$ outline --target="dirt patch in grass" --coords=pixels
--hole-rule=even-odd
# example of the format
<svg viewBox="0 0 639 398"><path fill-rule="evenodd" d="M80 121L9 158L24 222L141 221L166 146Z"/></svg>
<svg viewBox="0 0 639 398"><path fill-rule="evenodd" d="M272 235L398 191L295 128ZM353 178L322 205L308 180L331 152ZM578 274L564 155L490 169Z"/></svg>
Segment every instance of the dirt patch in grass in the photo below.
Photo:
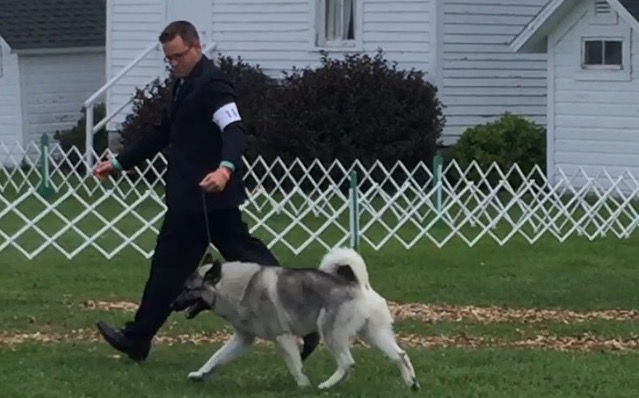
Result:
<svg viewBox="0 0 639 398"><path fill-rule="evenodd" d="M465 306L431 305L416 303L409 303L403 304L391 303L391 310L398 319L409 319L435 323L436 322L452 322L471 321L483 323L537 323L549 321L562 322L568 324L585 322L594 320L625 321L639 319L639 310L605 310L581 312L559 309L515 309L495 306L487 307Z"/></svg>
<svg viewBox="0 0 639 398"><path fill-rule="evenodd" d="M531 324L550 321L571 324L596 320L619 321L629 321L639 319L639 311L631 310L606 310L582 312L558 309L516 309L496 306L490 307L436 305L416 303L388 303L396 320L415 320L430 323L449 322L510 323ZM501 347L556 350L563 351L620 351L639 350L639 337L614 338L595 335L589 333L570 336L558 336L543 332L530 337L522 336L518 339L504 339L461 334L455 335L398 334L397 338L402 346L418 348L443 347L473 348L492 347ZM49 343L79 341L94 342L103 342L95 330L81 329L62 334L34 333L30 334L0 333L0 345L14 345L29 342ZM211 344L223 342L229 337L228 332L218 331L210 333L182 334L162 334L156 337L156 344ZM82 309L133 312L137 309L137 303L125 301L109 301L89 300L79 304Z"/></svg>
<svg viewBox="0 0 639 398"><path fill-rule="evenodd" d="M463 335L449 336L445 335L429 336L414 334L398 334L397 338L400 345L404 347L421 348L446 347L467 348L479 348L492 347L515 348L544 349L568 352L575 351L627 351L639 349L639 335L628 339L607 339L596 335L586 334L579 336L562 337L545 334L531 338L516 340L504 340ZM79 342L104 343L96 330L86 329L80 329L64 333L0 333L0 346L15 346L26 343L62 343ZM162 334L155 337L155 344L165 344L170 346L177 344L218 344L224 342L231 336L227 332L220 332L170 335ZM272 343L258 340L258 344L270 344ZM366 345L357 340L354 345Z"/></svg>
<svg viewBox="0 0 639 398"><path fill-rule="evenodd" d="M440 305L432 305L417 303L399 303L389 302L390 309L396 319L401 320L416 320L430 323L449 322L510 323L520 323L529 324L549 321L560 322L568 324L579 323L595 320L626 321L639 319L639 310L605 310L582 312L558 309L515 309L495 306L487 307ZM137 303L122 301L106 301L88 300L79 305L84 309L96 309L101 310L134 312L137 308Z"/></svg>

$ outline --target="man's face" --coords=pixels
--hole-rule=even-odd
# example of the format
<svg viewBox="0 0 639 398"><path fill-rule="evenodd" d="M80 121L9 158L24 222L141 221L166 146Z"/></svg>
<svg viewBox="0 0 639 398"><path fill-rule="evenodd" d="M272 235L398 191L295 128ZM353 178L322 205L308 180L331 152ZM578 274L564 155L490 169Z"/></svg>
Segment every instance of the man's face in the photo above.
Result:
<svg viewBox="0 0 639 398"><path fill-rule="evenodd" d="M201 53L201 47L200 43L194 43L190 46L178 35L171 41L162 44L166 62L170 64L172 68L172 73L174 77L178 78L187 76L200 59Z"/></svg>

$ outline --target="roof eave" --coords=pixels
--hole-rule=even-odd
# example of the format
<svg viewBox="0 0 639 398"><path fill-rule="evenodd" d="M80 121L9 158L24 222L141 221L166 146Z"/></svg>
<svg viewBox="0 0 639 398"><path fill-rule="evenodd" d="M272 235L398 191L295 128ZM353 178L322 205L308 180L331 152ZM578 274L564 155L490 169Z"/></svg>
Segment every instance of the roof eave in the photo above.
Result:
<svg viewBox="0 0 639 398"><path fill-rule="evenodd" d="M554 28L562 19L564 14L570 11L579 2L576 0L551 0L525 28L514 38L510 44L511 49L515 52L526 53L542 53L547 51L547 37ZM621 3L619 0L607 0L611 6L630 27L639 33L639 23Z"/></svg>
<svg viewBox="0 0 639 398"><path fill-rule="evenodd" d="M516 52L527 53L533 53L546 52L547 48L546 42L546 38L554 24L553 23L558 11L564 7L573 0L551 0L539 12L510 43L511 49Z"/></svg>
<svg viewBox="0 0 639 398"><path fill-rule="evenodd" d="M0 35L0 47L4 46L4 47L8 48L11 53L12 49L8 42Z"/></svg>
<svg viewBox="0 0 639 398"><path fill-rule="evenodd" d="M623 6L619 0L607 0L610 5L614 8L622 19L634 30L639 32L639 21Z"/></svg>

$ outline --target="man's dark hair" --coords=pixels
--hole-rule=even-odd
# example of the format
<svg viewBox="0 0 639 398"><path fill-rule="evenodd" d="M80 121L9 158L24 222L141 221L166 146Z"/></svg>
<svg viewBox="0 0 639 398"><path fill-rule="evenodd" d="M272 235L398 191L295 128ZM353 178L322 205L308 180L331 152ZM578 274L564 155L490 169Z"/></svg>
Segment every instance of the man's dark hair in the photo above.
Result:
<svg viewBox="0 0 639 398"><path fill-rule="evenodd" d="M184 41L189 46L199 42L199 35L194 25L187 21L183 20L180 20L172 22L166 26L159 36L159 41L162 43L166 43L172 40L177 36L180 36Z"/></svg>

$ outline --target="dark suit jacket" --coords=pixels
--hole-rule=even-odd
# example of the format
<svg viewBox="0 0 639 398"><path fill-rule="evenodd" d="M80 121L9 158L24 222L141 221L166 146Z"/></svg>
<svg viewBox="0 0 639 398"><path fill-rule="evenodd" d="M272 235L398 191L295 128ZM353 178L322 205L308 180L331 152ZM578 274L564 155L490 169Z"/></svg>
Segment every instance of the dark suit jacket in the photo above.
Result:
<svg viewBox="0 0 639 398"><path fill-rule="evenodd" d="M236 168L222 193L209 193L205 194L207 209L215 209L237 207L246 199L246 192L242 178L242 157L247 145L246 135L241 122L235 122L221 131L213 121L213 113L222 106L237 99L231 80L209 59L202 55L202 60L197 64L189 76L185 78L174 102L170 102L163 115L160 125L149 135L117 156L117 160L125 170L155 155L168 145L168 167L166 179L166 204L171 212L203 212L202 191L198 184L208 173L217 169L223 160L232 162ZM175 94L176 84L171 94Z"/></svg>

